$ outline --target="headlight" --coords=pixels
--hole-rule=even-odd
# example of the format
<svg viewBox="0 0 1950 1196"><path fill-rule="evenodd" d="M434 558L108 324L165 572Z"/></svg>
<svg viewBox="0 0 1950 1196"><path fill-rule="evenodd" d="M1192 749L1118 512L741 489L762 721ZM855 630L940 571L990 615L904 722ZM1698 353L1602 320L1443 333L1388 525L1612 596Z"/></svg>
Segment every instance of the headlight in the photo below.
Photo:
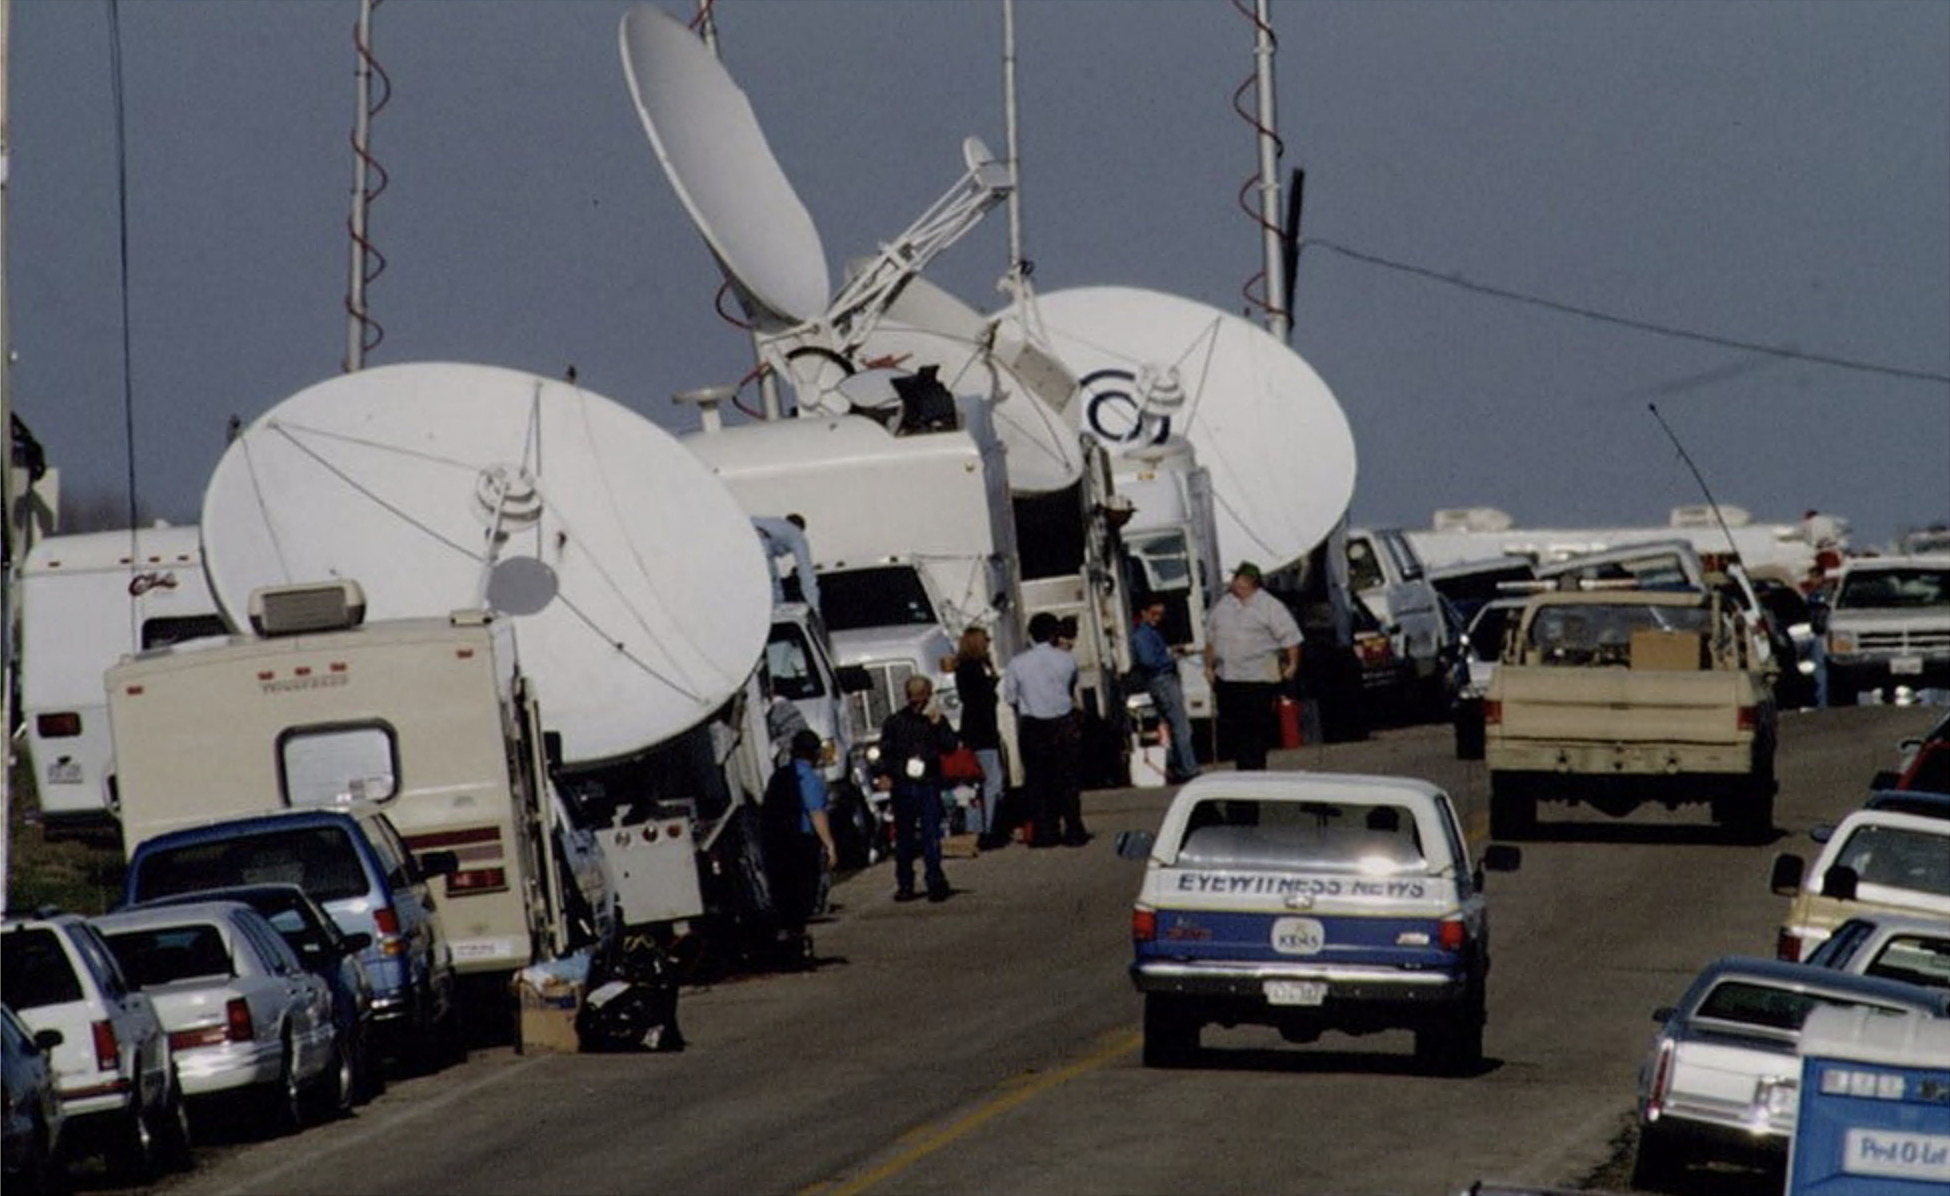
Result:
<svg viewBox="0 0 1950 1196"><path fill-rule="evenodd" d="M1828 637L1828 652L1836 654L1852 654L1859 650L1855 634L1850 632L1831 632Z"/></svg>

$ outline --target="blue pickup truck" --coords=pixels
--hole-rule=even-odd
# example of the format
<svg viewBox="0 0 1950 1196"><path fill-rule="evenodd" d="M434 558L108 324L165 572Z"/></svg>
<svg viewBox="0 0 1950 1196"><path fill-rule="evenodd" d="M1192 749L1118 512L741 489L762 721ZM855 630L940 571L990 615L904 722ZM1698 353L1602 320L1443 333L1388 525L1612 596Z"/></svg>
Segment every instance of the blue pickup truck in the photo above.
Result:
<svg viewBox="0 0 1950 1196"><path fill-rule="evenodd" d="M1438 1073L1471 1074L1481 1069L1491 945L1483 872L1518 867L1518 849L1493 845L1477 860L1450 795L1426 781L1408 778L1301 772L1214 772L1180 789L1156 833L1126 832L1119 854L1146 858L1146 871L1132 915L1134 956L1129 975L1144 998L1144 1063L1154 1067L1182 1066L1196 1058L1204 1026L1271 1025L1290 1042L1312 1042L1329 1030L1358 1035L1402 1027L1414 1031L1417 1062Z"/></svg>

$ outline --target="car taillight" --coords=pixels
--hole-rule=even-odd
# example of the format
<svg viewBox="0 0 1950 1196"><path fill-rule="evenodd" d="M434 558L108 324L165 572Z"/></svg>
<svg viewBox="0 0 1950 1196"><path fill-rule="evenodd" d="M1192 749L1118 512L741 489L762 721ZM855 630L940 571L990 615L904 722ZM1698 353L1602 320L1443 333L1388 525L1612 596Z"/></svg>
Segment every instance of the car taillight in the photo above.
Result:
<svg viewBox="0 0 1950 1196"><path fill-rule="evenodd" d="M1134 907L1131 918L1132 936L1135 942L1155 942L1157 926L1156 911L1143 907Z"/></svg>
<svg viewBox="0 0 1950 1196"><path fill-rule="evenodd" d="M1737 708L1736 729L1743 732L1755 730L1756 724L1755 708L1751 706L1741 706Z"/></svg>
<svg viewBox="0 0 1950 1196"><path fill-rule="evenodd" d="M373 916L381 953L390 956L404 955L408 946L400 936L400 925L397 913L392 907L382 906L375 910Z"/></svg>
<svg viewBox="0 0 1950 1196"><path fill-rule="evenodd" d="M1777 933L1777 958L1788 961L1799 962L1802 939L1784 929Z"/></svg>
<svg viewBox="0 0 1950 1196"><path fill-rule="evenodd" d="M1502 719L1502 704L1500 700L1485 700L1482 707L1485 726L1500 726Z"/></svg>
<svg viewBox="0 0 1950 1196"><path fill-rule="evenodd" d="M448 894L473 893L503 890L507 888L505 870L497 867L493 868L464 870L450 874L447 879Z"/></svg>
<svg viewBox="0 0 1950 1196"><path fill-rule="evenodd" d="M1646 1120L1656 1120L1661 1114L1668 1084L1670 1079L1673 1045L1670 1041L1663 1041L1660 1045L1654 1073L1648 1094L1645 1114Z"/></svg>
<svg viewBox="0 0 1950 1196"><path fill-rule="evenodd" d="M119 1065L119 1046L115 1028L110 1020L99 1020L92 1023L91 1030L97 1070L106 1071L118 1070Z"/></svg>
<svg viewBox="0 0 1950 1196"><path fill-rule="evenodd" d="M167 1036L172 1053L180 1054L196 1049L222 1045L229 1040L227 1026L220 1023L196 1028L174 1031Z"/></svg>
<svg viewBox="0 0 1950 1196"><path fill-rule="evenodd" d="M1445 951L1454 952L1462 950L1468 941L1468 932L1465 923L1458 919L1452 919L1439 922L1438 945Z"/></svg>
<svg viewBox="0 0 1950 1196"><path fill-rule="evenodd" d="M44 739L74 737L81 734L81 718L78 712L64 712L41 713L36 717L36 728L40 737Z"/></svg>
<svg viewBox="0 0 1950 1196"><path fill-rule="evenodd" d="M236 1042L248 1042L253 1040L255 1036L252 1014L247 1000L240 998L231 998L226 1005L226 1030L229 1041Z"/></svg>

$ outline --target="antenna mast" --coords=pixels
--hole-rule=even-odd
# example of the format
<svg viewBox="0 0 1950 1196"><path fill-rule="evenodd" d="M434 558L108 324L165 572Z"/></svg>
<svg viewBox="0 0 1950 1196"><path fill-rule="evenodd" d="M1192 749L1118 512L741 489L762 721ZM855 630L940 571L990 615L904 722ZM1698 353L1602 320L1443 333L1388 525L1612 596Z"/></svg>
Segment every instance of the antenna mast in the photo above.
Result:
<svg viewBox="0 0 1950 1196"><path fill-rule="evenodd" d="M1291 318L1286 291L1278 162L1281 146L1276 130L1274 59L1277 44L1271 28L1270 0L1255 0L1255 52L1257 89L1259 165L1261 198L1260 209L1267 328L1284 343L1290 338Z"/></svg>
<svg viewBox="0 0 1950 1196"><path fill-rule="evenodd" d="M1014 0L1003 0L1005 132L1009 170L1017 185L1008 196L1009 236L1009 266L1002 288L1013 293L1012 297L1020 302L1029 268L1024 259L1020 178L1020 158L1017 115L1015 11Z"/></svg>
<svg viewBox="0 0 1950 1196"><path fill-rule="evenodd" d="M360 16L355 30L357 109L352 139L354 170L351 211L348 222L351 250L346 306L348 326L343 372L350 373L363 368L365 354L383 341L383 328L371 318L365 295L366 287L385 269L385 259L369 241L367 215L370 204L386 188L387 175L370 153L370 121L390 98L390 83L373 56L371 38L373 14L380 0L361 0ZM376 103L373 98L373 80L376 75L381 87Z"/></svg>
<svg viewBox="0 0 1950 1196"><path fill-rule="evenodd" d="M1672 442L1679 455L1698 483L1727 541L1730 554L1736 558L1739 554L1739 548L1703 476L1674 432L1657 410L1656 404L1648 403L1648 409Z"/></svg>

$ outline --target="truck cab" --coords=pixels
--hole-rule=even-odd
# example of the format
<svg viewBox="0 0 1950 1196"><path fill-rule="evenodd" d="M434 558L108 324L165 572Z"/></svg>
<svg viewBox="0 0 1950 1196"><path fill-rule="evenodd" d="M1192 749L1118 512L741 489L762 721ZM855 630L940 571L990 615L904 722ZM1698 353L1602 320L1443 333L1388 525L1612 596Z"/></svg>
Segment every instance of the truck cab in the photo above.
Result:
<svg viewBox="0 0 1950 1196"><path fill-rule="evenodd" d="M1430 581L1422 559L1402 528L1350 528L1346 536L1346 554L1350 586L1380 621L1390 638L1396 660L1407 662L1411 695L1420 709L1429 713L1443 709L1446 652L1450 638L1436 589Z"/></svg>

